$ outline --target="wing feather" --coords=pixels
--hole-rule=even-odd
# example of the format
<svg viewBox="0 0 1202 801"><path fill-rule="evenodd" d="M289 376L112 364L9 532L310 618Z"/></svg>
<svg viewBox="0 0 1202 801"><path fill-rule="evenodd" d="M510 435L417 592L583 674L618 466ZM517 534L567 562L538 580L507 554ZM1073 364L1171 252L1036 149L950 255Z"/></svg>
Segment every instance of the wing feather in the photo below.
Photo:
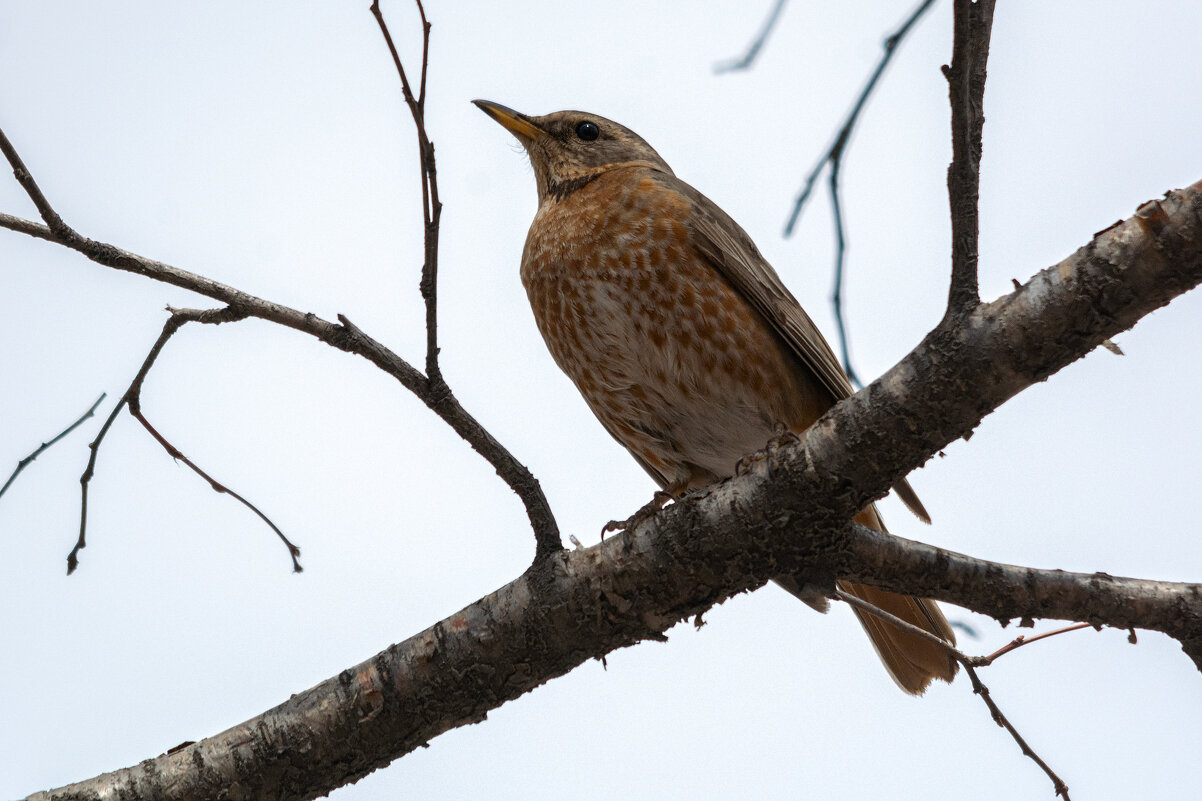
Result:
<svg viewBox="0 0 1202 801"><path fill-rule="evenodd" d="M690 222L693 246L698 254L718 270L743 297L763 316L831 396L831 405L850 396L855 392L832 349L817 327L743 229L715 204L697 190L671 175L660 173L655 176L663 185L687 197L694 204ZM924 522L930 522L930 517L907 480L903 478L893 489L910 510Z"/></svg>

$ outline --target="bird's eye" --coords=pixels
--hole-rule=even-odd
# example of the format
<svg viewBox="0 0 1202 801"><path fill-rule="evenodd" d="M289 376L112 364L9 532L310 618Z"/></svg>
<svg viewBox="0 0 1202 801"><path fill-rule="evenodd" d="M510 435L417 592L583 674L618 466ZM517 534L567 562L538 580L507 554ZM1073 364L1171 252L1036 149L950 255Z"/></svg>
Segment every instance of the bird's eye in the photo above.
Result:
<svg viewBox="0 0 1202 801"><path fill-rule="evenodd" d="M581 140L588 141L593 141L597 139L600 133L598 125L591 121L582 121L576 126L575 130L577 135Z"/></svg>

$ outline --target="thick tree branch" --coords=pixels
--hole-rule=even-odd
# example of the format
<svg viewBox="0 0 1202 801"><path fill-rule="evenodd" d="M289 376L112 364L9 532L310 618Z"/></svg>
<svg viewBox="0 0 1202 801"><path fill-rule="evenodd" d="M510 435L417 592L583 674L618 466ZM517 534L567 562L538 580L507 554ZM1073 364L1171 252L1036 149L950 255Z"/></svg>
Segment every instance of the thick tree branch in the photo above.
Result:
<svg viewBox="0 0 1202 801"><path fill-rule="evenodd" d="M995 0L954 0L954 38L952 64L942 69L949 85L953 155L947 178L951 216L952 244L952 267L947 314L953 316L965 314L979 303L978 278L979 188L984 118L983 101L987 62Z"/></svg>
<svg viewBox="0 0 1202 801"><path fill-rule="evenodd" d="M1074 620L1097 626L1146 629L1162 632L1176 639L1202 672L1202 584L1184 584L1117 577L1104 573L1081 574L1055 570L1044 570L985 561L878 532L856 525L848 532L848 555L839 572L851 579L921 595L930 595L993 617L1005 624L1016 618L1028 626L1034 618Z"/></svg>
<svg viewBox="0 0 1202 801"><path fill-rule="evenodd" d="M312 799L387 764L450 728L483 720L487 712L590 659L643 639L658 638L676 622L783 573L804 571L818 580L840 576L946 600L1005 619L1043 616L1168 632L1202 669L1202 586L1013 567L979 560L850 525L850 516L948 443L969 433L986 413L1202 281L1202 182L1141 207L1135 217L1101 234L1071 257L1033 277L1017 291L932 332L917 349L867 389L839 404L794 443L784 443L748 462L741 475L679 503L592 548L556 553L520 578L449 618L246 723L173 753L78 784L29 797L36 800L128 797L205 798L238 786L246 797Z"/></svg>

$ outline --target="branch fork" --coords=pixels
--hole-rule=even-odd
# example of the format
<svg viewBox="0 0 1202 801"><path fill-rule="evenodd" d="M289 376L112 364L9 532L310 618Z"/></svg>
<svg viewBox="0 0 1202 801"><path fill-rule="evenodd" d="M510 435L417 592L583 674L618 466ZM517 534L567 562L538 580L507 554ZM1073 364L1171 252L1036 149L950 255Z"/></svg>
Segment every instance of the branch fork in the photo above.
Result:
<svg viewBox="0 0 1202 801"><path fill-rule="evenodd" d="M51 205L5 134L0 129L0 150L8 160L16 178L36 206L44 224L0 213L0 226L65 246L102 265L138 274L195 292L227 305L227 311L214 310L170 318L144 369L148 369L163 344L185 321L220 322L202 315L238 315L238 319L255 317L300 331L342 350L362 356L393 377L428 406L492 465L524 504L535 536L537 562L563 549L558 526L538 480L461 405L440 372L437 336L437 272L439 221L442 207L438 193L434 148L426 132L424 117L430 26L419 0L423 32L422 63L418 92L414 93L376 2L372 7L400 75L404 98L411 111L417 132L423 197L424 259L420 289L425 302L427 343L424 374L341 316L341 325L244 292L205 277L84 237L64 222ZM111 424L111 417L92 446L92 454L82 480L84 497L79 540L68 558L68 572L75 570L79 550L84 547L87 484L93 474L97 447ZM297 569L295 546L287 543ZM284 540L283 534L252 506Z"/></svg>

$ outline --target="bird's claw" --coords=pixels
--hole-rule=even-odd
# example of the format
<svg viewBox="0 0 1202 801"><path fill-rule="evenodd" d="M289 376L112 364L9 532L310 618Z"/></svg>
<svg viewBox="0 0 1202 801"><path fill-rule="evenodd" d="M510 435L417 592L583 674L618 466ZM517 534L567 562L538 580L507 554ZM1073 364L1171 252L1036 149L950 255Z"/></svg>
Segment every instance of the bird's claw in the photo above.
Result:
<svg viewBox="0 0 1202 801"><path fill-rule="evenodd" d="M763 448L746 455L739 459L735 467L735 475L739 476L754 474L771 478L773 461L782 447L794 444L800 441L800 437L796 433L777 423L775 435L769 439Z"/></svg>
<svg viewBox="0 0 1202 801"><path fill-rule="evenodd" d="M601 532L602 539L609 533L631 529L653 516L665 506L669 501L673 500L673 494L662 490L656 492L651 500L628 518L622 521L612 520L604 525Z"/></svg>

